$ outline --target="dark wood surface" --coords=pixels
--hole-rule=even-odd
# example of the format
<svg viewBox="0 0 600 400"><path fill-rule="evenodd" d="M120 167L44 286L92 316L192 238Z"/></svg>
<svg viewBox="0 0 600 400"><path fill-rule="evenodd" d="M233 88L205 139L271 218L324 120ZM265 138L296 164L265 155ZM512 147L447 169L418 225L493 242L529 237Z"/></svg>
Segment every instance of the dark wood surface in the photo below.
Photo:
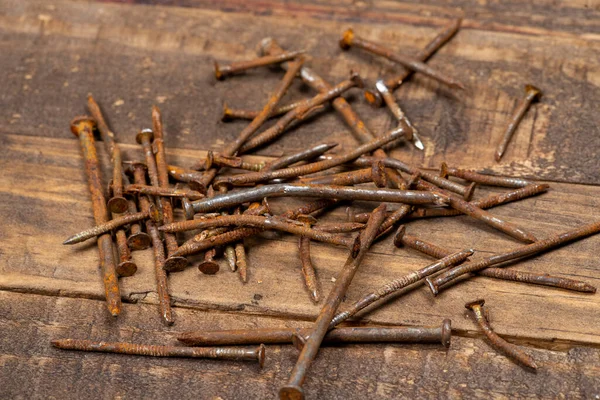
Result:
<svg viewBox="0 0 600 400"><path fill-rule="evenodd" d="M67 236L94 223L78 144L67 128L71 117L85 112L85 96L92 92L103 108L128 159L142 159L133 137L139 128L150 126L150 106L157 103L164 113L169 162L187 165L234 138L245 122L219 123L221 104L258 109L281 77L282 71L263 69L216 83L212 73L212 60L229 61L252 58L261 39L270 35L288 49L306 48L313 57L309 65L333 83L343 80L353 68L370 80L393 73L393 65L354 49L343 53L336 44L341 31L351 26L359 34L414 54L454 17L465 16L463 30L430 61L469 84L469 92L457 94L416 75L395 94L425 139L427 150L424 154L402 145L392 154L426 168L437 168L440 162L554 182L549 193L492 211L544 237L599 218L597 104L600 99L599 10L596 2L507 2L488 4L465 1L416 3L352 2L338 6L326 1L308 3L169 1L156 5L0 0L0 81L4 83L0 99L0 194L4 205L0 212L0 309L3 398L92 397L272 398L288 376L297 354L290 346L268 347L266 368L260 372L256 365L209 361L171 360L63 352L50 348L49 340L63 336L172 344L174 334L188 329L295 326L309 326L320 308L311 303L301 284L296 238L288 235L265 235L248 241L251 281L244 285L224 267L216 276L201 276L195 267L169 277L177 322L173 328L162 327L157 314L151 250L133 253L139 273L121 280L124 314L114 321L105 312L96 248L92 242L70 247L60 245ZM324 349L305 383L310 398L491 398L592 398L599 394L600 301L597 296L478 278L462 283L434 298L421 286L365 315L362 322L389 325L436 325L449 316L457 334L449 351L434 345L374 345ZM480 256L516 247L519 243L465 216L448 219L410 222L407 231L455 250L473 247ZM349 291L345 304L389 280L432 262L409 249L396 249L389 238L374 246ZM600 285L598 261L599 236L517 264L514 269L568 276ZM330 110L258 152L262 156L274 156L325 140L341 142L340 152L357 144L339 117ZM490 349L462 305L477 297L486 297L495 330L533 354L541 367L537 374L530 374ZM501 164L493 162L493 153L508 116L522 94L523 83L536 83L545 94L526 116ZM313 259L325 294L347 255L344 249L315 244ZM346 96L370 129L379 134L394 125L386 109L372 109L356 89ZM296 82L284 101L312 96L313 91ZM344 219L343 207L328 213L327 220ZM295 203L276 200L273 206L280 211ZM490 190L478 189L476 198ZM33 384L22 385L23 376Z"/></svg>

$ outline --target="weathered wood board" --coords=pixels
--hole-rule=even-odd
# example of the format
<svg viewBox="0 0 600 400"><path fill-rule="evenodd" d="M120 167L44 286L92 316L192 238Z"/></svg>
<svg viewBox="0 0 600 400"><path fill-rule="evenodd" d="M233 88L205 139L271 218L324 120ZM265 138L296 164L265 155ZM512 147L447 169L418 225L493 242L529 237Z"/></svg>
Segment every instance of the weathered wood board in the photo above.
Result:
<svg viewBox="0 0 600 400"><path fill-rule="evenodd" d="M502 174L533 177L554 182L546 194L491 211L544 237L599 218L598 126L600 7L593 1L522 4L516 1L473 4L465 0L419 4L379 2L268 2L151 1L188 8L64 1L53 2L4 0L0 2L0 168L0 284L3 364L1 397L145 397L272 397L292 369L296 352L288 346L270 348L267 368L261 374L256 366L208 361L169 360L58 352L47 345L59 335L172 343L172 332L195 328L228 328L262 326L308 326L319 310L308 298L301 281L296 237L270 234L248 240L251 281L245 285L224 266L216 276L203 276L193 267L169 277L177 323L171 330L163 327L158 319L151 250L133 253L139 268L137 275L120 280L125 312L115 321L105 311L96 247L91 242L69 247L60 245L66 237L94 223L77 141L68 130L69 119L85 112L85 96L92 92L102 106L128 159L142 159L133 137L139 129L150 125L150 105L159 104L165 117L169 161L186 166L235 137L245 122L219 123L222 102L258 110L283 74L275 69L258 70L217 83L212 75L212 60L229 61L252 58L261 39L269 35L289 49L306 48L313 57L309 65L333 83L344 79L352 68L371 81L394 72L394 65L355 49L344 53L336 46L340 33L350 25L361 35L412 53L424 46L453 17L464 16L463 30L431 60L431 64L467 82L470 91L456 94L416 74L395 95L426 140L427 152L419 153L404 144L391 153L425 168L437 168L441 161ZM451 317L457 336L449 352L434 346L350 346L323 350L306 382L310 398L556 397L591 398L598 395L599 296L477 278L458 285L435 298L422 286L364 316L361 322L388 325L436 325L444 318ZM409 222L407 231L455 250L474 247L479 257L521 244L466 217ZM388 281L433 261L410 249L396 249L389 238L375 245L356 277L344 305ZM515 269L561 275L600 284L597 260L600 237L594 237L515 265ZM262 156L274 156L323 141L339 141L338 153L356 145L356 140L331 109L258 152ZM515 343L526 344L543 368L533 376L487 347L463 306L478 297L486 297L495 330ZM493 152L524 83L532 82L544 89L544 98L526 115L501 165L493 162ZM344 249L315 243L312 256L324 294L347 256ZM366 105L359 90L346 96L369 127L378 135L394 125L387 111ZM313 96L312 90L297 82L284 101ZM342 206L324 217L332 221L346 218ZM283 210L296 202L280 199L272 202L275 210ZM17 379L26 375L34 384L25 388ZM362 203L356 209L368 210L376 205ZM476 196L484 196L490 189L478 189Z"/></svg>

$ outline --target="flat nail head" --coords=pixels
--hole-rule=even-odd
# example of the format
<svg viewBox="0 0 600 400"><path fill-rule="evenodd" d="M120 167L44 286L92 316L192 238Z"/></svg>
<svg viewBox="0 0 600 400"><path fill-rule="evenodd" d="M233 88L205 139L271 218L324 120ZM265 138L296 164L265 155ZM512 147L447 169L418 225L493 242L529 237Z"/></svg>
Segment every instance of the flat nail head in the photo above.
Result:
<svg viewBox="0 0 600 400"><path fill-rule="evenodd" d="M406 228L405 225L401 225L398 229L394 237L394 245L399 248L403 246L402 239L405 233Z"/></svg>
<svg viewBox="0 0 600 400"><path fill-rule="evenodd" d="M122 277L129 277L134 275L137 271L137 266L134 262L129 260L130 261L125 261L117 265L116 270L117 274Z"/></svg>
<svg viewBox="0 0 600 400"><path fill-rule="evenodd" d="M204 274L209 275L215 275L219 270L220 269L219 264L214 261L203 261L198 265L198 269Z"/></svg>
<svg viewBox="0 0 600 400"><path fill-rule="evenodd" d="M351 47L354 34L352 29L348 29L343 33L342 37L339 42L340 47L344 50L346 50L350 48Z"/></svg>
<svg viewBox="0 0 600 400"><path fill-rule="evenodd" d="M483 306L485 303L484 299L477 299L477 300L470 302L469 302L465 304L465 308L469 309L470 310L474 310L479 307Z"/></svg>
<svg viewBox="0 0 600 400"><path fill-rule="evenodd" d="M433 282L431 278L432 277L429 277L425 279L425 281L429 287L429 288L434 296L437 296L438 292L439 294L439 289Z"/></svg>
<svg viewBox="0 0 600 400"><path fill-rule="evenodd" d="M150 129L142 129L136 136L136 141L138 144L142 144L144 140L146 137L149 142L153 140L154 136L153 131Z"/></svg>
<svg viewBox="0 0 600 400"><path fill-rule="evenodd" d="M442 161L440 168L440 177L447 179L449 175L448 172L448 167L447 163L443 162Z"/></svg>
<svg viewBox="0 0 600 400"><path fill-rule="evenodd" d="M221 121L226 122L231 121L231 110L228 106L226 102L223 102L223 107Z"/></svg>
<svg viewBox="0 0 600 400"><path fill-rule="evenodd" d="M473 195L476 185L477 187L477 183L473 182L469 185L468 185L466 190L463 196L465 201L470 201Z"/></svg>
<svg viewBox="0 0 600 400"><path fill-rule="evenodd" d="M444 347L449 348L451 341L451 320L449 319L444 319L442 325L442 330L441 341Z"/></svg>
<svg viewBox="0 0 600 400"><path fill-rule="evenodd" d="M286 385L281 388L279 392L279 396L280 400L304 400L304 394L303 390L300 386L296 385Z"/></svg>
<svg viewBox="0 0 600 400"><path fill-rule="evenodd" d="M224 77L219 67L219 63L218 65L217 61L214 61L215 77L218 80L223 80L224 78Z"/></svg>
<svg viewBox="0 0 600 400"><path fill-rule="evenodd" d="M78 137L81 129L85 129L82 127L87 126L92 131L95 125L95 120L88 116L77 116L71 121L70 126L71 131L74 135Z"/></svg>
<svg viewBox="0 0 600 400"><path fill-rule="evenodd" d="M143 250L149 248L151 244L151 239L149 235L143 232L133 234L128 237L127 242L128 246L133 250Z"/></svg>
<svg viewBox="0 0 600 400"><path fill-rule="evenodd" d="M112 198L108 200L107 205L111 212L116 213L124 213L128 208L129 204L127 200L123 197L112 197Z"/></svg>
<svg viewBox="0 0 600 400"><path fill-rule="evenodd" d="M542 96L542 93L540 89L530 84L526 84L528 85L525 85L525 90L528 95L532 96L532 101L538 99Z"/></svg>
<svg viewBox="0 0 600 400"><path fill-rule="evenodd" d="M188 266L188 262L187 258L180 256L176 256L172 257L168 257L163 266L163 269L169 272L177 272L182 271Z"/></svg>
<svg viewBox="0 0 600 400"><path fill-rule="evenodd" d="M181 201L185 217L187 220L191 220L194 218L195 212L191 203L187 198L183 198Z"/></svg>

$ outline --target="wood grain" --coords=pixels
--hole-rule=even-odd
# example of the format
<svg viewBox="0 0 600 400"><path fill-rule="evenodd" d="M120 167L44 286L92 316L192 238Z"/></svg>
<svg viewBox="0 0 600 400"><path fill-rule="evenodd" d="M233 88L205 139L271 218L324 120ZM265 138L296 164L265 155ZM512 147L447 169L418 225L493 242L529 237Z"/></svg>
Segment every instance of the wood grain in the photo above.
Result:
<svg viewBox="0 0 600 400"><path fill-rule="evenodd" d="M264 317L180 309L178 326L165 331L153 307L142 304L124 304L123 312L117 320L108 316L101 301L0 292L0 328L3 334L0 340L0 378L4 383L0 388L2 398L43 398L54 397L66 399L88 398L173 398L192 399L274 398L281 382L285 380L294 363L297 352L292 346L267 346L265 367L262 371L253 363L184 359L172 359L61 351L50 346L50 340L67 337L174 345L177 332L195 329L224 329L262 327L300 327L301 323ZM498 354L480 338L459 338L453 338L449 351L438 345L349 345L323 348L313 365L305 386L307 398L345 399L350 398L376 399L417 398L463 398L486 399L492 396L501 398L564 397L575 399L594 398L598 393L600 349L576 347L566 352L527 348L542 367L536 374L531 374ZM20 384L25 377L30 384Z"/></svg>
<svg viewBox="0 0 600 400"><path fill-rule="evenodd" d="M244 123L217 123L223 100L234 106L259 109L282 74L263 69L216 84L212 71L212 60L229 61L252 58L261 39L271 35L288 49L306 48L312 56L311 66L333 83L343 80L352 68L371 81L394 72L394 65L356 50L342 52L337 46L338 35L351 24L359 35L393 46L400 41L405 52L416 52L448 21L445 12L433 13L436 9L401 3L388 13L382 3L349 19L325 12L333 6L291 6L281 15L251 13L238 2L228 11L166 7L135 7L113 4L91 4L60 1L51 7L38 1L24 3L3 0L6 11L0 17L5 57L0 62L9 82L4 94L0 128L12 133L66 137L65 121L84 110L82 99L92 91L107 113L120 141L133 143L133 132L149 123L148 110L153 103L161 104L168 132L168 147L217 149L237 135ZM594 32L594 18L577 19L584 7L561 5L567 21L557 32L567 32L548 39L549 16L537 18L543 7L521 12L523 23L543 19L547 27L537 35L524 29L496 29L484 9L465 20L465 28L431 60L431 64L466 82L470 88L466 93L452 93L427 78L416 76L395 93L404 109L425 138L427 150L423 155L404 145L393 154L426 167L437 167L441 161L498 172L553 180L597 184L599 136L594 134L600 122L594 106L600 100L598 51L600 42ZM356 143L336 114L330 112L294 130L260 153L273 155L302 147L308 141L338 140L348 147ZM544 91L543 101L526 114L501 165L493 161L493 151L503 132L508 116L521 96L524 83L533 83ZM385 109L374 110L365 104L359 91L354 91L354 106L370 128L379 135L392 125L392 118ZM309 90L298 83L288 97L292 100L312 95ZM317 9L305 18L294 19L294 30L288 21L294 11ZM368 19L369 14L400 16L387 23ZM589 22L587 34L577 32L580 21ZM425 19L413 17L416 12L433 15ZM504 9L505 14L517 7L516 1Z"/></svg>

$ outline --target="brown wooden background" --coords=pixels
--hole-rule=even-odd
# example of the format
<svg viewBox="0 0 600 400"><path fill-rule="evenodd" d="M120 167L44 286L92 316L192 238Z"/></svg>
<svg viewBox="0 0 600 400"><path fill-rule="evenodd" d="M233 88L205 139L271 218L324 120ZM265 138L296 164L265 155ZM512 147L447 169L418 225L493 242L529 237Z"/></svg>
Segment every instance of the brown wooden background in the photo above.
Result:
<svg viewBox="0 0 600 400"><path fill-rule="evenodd" d="M125 304L123 315L113 321L104 310L96 249L92 243L69 247L59 244L69 235L94 223L78 144L67 128L71 117L85 112L85 95L92 93L102 106L128 159L142 158L133 138L138 129L150 126L150 106L157 103L164 113L169 159L186 166L235 137L245 122L219 123L222 101L238 107L259 108L280 78L281 71L264 69L216 83L212 73L212 59L225 62L252 58L261 39L270 35L288 49L306 48L313 57L309 65L332 82L341 81L352 68L371 81L394 72L394 65L358 51L341 52L336 41L348 26L361 35L414 54L454 17L464 17L463 29L429 62L468 83L469 91L458 95L417 74L395 93L398 100L424 137L427 151L422 154L402 145L392 154L423 167L437 168L441 161L493 172L556 182L548 194L492 211L542 237L600 218L598 104L600 100L600 5L597 1L479 2L462 0L417 2L131 1L120 4L81 1L5 0L0 1L0 205L0 348L2 397L109 398L273 398L294 364L296 351L288 346L268 347L266 368L228 362L153 359L122 356L61 352L48 346L51 338L68 337L171 343L175 333L190 329L309 325L320 308L311 304L301 284L295 238L279 234L248 241L252 278L246 286L224 268L215 276L201 276L194 267L169 277L177 321L172 328L163 328L157 315L151 251L135 252L139 273L120 282ZM309 374L305 387L310 398L594 398L600 388L600 297L479 278L461 284L435 298L421 287L365 316L364 322L391 325L435 325L450 316L457 336L448 352L437 346L372 345L324 348ZM514 247L518 243L466 217L409 223L407 231L456 250L473 247L482 255ZM388 239L376 245L354 280L346 303L389 280L431 262L412 250L396 249ZM562 275L600 284L597 236L517 265L517 269ZM490 349L463 308L464 303L479 296L488 302L494 328L512 342L526 345L541 366L537 374L530 374ZM357 143L336 113L330 111L258 152L263 156L276 156L320 141L340 141L342 150ZM526 116L501 164L493 162L493 151L525 82L541 87L545 96ZM344 249L316 244L313 258L325 294L346 256ZM394 124L386 110L370 108L356 89L347 96L368 127L378 134ZM313 91L296 82L285 101L311 96ZM290 201L275 201L276 209L288 208ZM342 208L327 217L342 220Z"/></svg>

